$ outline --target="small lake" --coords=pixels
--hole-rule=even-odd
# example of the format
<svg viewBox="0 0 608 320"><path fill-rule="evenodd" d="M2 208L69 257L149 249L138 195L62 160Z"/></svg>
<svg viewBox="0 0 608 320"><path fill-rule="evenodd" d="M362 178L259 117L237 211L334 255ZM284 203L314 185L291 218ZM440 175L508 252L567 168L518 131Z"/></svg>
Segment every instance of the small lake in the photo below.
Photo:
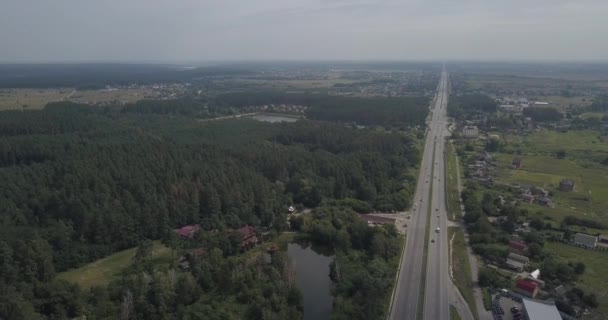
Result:
<svg viewBox="0 0 608 320"><path fill-rule="evenodd" d="M276 122L295 122L300 119L299 118L294 116L288 115L277 114L267 113L261 113L251 116L250 118L260 121L275 123Z"/></svg>
<svg viewBox="0 0 608 320"><path fill-rule="evenodd" d="M330 263L334 260L334 256L328 252L320 252L324 250L314 250L308 243L288 243L287 253L292 262L295 271L296 279L296 284L303 295L303 320L329 320L332 309L333 298L331 294L332 281L329 277L329 270Z"/></svg>

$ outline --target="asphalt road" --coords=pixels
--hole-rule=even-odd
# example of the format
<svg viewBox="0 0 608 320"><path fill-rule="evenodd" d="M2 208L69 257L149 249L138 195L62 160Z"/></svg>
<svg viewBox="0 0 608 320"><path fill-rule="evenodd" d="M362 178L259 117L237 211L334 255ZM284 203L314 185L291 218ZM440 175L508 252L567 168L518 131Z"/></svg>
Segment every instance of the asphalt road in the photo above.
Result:
<svg viewBox="0 0 608 320"><path fill-rule="evenodd" d="M425 286L423 313L423 319L442 319L449 320L449 291L451 284L448 272L448 263L447 214L445 204L445 162L443 153L445 141L444 137L450 133L446 128L446 110L448 95L447 72L443 71L435 99L431 107L432 115L429 123L414 201L412 208L411 218L408 222L405 250L402 256L401 267L392 302L389 319L417 319L421 285ZM426 279L426 283L421 283L424 249L428 244ZM429 243L425 242L425 232L429 229ZM435 233L436 227L440 227L440 233ZM427 223L430 209L430 223Z"/></svg>

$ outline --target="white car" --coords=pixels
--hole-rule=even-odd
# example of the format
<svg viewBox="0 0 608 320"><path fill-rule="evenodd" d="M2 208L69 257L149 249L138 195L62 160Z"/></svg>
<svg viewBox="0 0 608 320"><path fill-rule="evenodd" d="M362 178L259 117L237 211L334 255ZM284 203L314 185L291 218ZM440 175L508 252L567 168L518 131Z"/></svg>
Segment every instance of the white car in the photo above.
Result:
<svg viewBox="0 0 608 320"><path fill-rule="evenodd" d="M435 232L438 233L440 232L440 228L438 228L440 227L436 228Z"/></svg>

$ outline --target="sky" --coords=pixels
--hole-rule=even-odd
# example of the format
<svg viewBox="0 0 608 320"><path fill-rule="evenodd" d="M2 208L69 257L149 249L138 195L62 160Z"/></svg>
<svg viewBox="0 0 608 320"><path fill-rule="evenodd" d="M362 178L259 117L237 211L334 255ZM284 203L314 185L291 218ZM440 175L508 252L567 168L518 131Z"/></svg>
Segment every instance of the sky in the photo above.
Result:
<svg viewBox="0 0 608 320"><path fill-rule="evenodd" d="M0 0L0 62L196 62L226 60L419 60L454 59L477 60L608 60L608 1L602 0L261 0Z"/></svg>

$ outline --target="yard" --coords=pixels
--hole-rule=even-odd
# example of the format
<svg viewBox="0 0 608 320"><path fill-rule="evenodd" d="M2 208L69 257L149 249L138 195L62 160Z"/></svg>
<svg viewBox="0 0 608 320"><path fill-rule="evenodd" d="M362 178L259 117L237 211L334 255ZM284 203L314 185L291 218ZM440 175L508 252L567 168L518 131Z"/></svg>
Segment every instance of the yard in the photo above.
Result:
<svg viewBox="0 0 608 320"><path fill-rule="evenodd" d="M89 288L93 286L105 285L118 276L127 267L131 264L137 248L132 248L121 251L83 266L79 268L66 271L58 274L56 278L79 284L83 288ZM152 258L156 262L165 261L171 261L171 250L160 243L160 241L153 241Z"/></svg>
<svg viewBox="0 0 608 320"><path fill-rule="evenodd" d="M584 318L587 319L608 319L608 292L605 285L608 284L608 275L605 271L606 266L608 266L608 253L589 250L561 243L547 242L545 245L545 249L552 253L555 257L564 261L579 261L584 263L586 267L584 274L579 279L576 285L588 293L595 293L598 299L599 305L598 310L594 310L590 316Z"/></svg>

